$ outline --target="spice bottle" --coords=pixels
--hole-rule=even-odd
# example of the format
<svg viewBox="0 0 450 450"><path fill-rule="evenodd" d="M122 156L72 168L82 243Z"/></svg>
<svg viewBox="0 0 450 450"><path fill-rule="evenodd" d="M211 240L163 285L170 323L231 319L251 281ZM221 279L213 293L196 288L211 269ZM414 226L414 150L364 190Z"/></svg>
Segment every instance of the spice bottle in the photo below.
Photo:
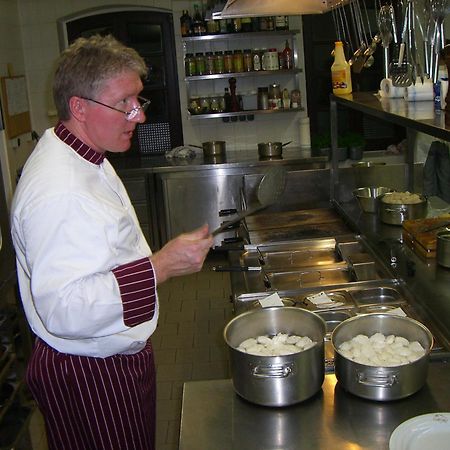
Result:
<svg viewBox="0 0 450 450"><path fill-rule="evenodd" d="M215 72L214 58L214 54L211 52L206 52L205 59L205 73L209 75L214 74Z"/></svg>
<svg viewBox="0 0 450 450"><path fill-rule="evenodd" d="M260 49L255 49L253 52L253 70L256 71L260 71L261 69L261 53Z"/></svg>
<svg viewBox="0 0 450 450"><path fill-rule="evenodd" d="M352 82L351 77L350 66L346 60L344 54L343 45L341 41L335 42L334 57L334 62L331 67L332 82L333 94L338 95L343 95L348 94L352 92Z"/></svg>
<svg viewBox="0 0 450 450"><path fill-rule="evenodd" d="M196 75L196 64L194 56L192 53L187 53L185 57L185 75L189 77L189 76L193 76Z"/></svg>
<svg viewBox="0 0 450 450"><path fill-rule="evenodd" d="M283 64L283 68L286 69L292 69L293 67L293 52L289 45L288 39L287 41L286 39L285 46L285 47L282 53Z"/></svg>
<svg viewBox="0 0 450 450"><path fill-rule="evenodd" d="M182 15L180 18L180 22L181 34L183 37L190 36L192 31L191 28L192 24L192 20L189 14L188 10L183 10Z"/></svg>
<svg viewBox="0 0 450 450"><path fill-rule="evenodd" d="M215 52L215 72L216 74L220 74L224 73L225 70L224 65L224 56L222 51L219 51Z"/></svg>
<svg viewBox="0 0 450 450"><path fill-rule="evenodd" d="M244 71L249 72L253 70L253 57L251 49L244 49L243 56Z"/></svg>
<svg viewBox="0 0 450 450"><path fill-rule="evenodd" d="M271 84L269 87L268 91L269 103L269 109L277 110L281 108L282 104L280 85L278 84Z"/></svg>
<svg viewBox="0 0 450 450"><path fill-rule="evenodd" d="M225 51L224 58L224 65L225 73L232 73L234 69L232 68L234 67L233 62L233 56L232 51Z"/></svg>
<svg viewBox="0 0 450 450"><path fill-rule="evenodd" d="M196 71L197 75L204 75L206 71L205 61L204 54L202 53L196 53L195 55Z"/></svg>
<svg viewBox="0 0 450 450"><path fill-rule="evenodd" d="M235 50L233 54L233 59L234 71L237 72L243 72L244 70L243 54L241 50Z"/></svg>
<svg viewBox="0 0 450 450"><path fill-rule="evenodd" d="M269 105L268 88L266 87L258 87L257 102L258 111L259 110L265 110L269 109Z"/></svg>

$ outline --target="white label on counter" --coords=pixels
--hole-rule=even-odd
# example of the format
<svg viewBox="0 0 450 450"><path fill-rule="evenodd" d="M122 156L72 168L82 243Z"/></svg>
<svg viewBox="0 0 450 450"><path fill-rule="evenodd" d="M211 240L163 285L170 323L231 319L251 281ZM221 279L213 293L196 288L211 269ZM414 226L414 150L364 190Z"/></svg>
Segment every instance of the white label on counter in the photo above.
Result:
<svg viewBox="0 0 450 450"><path fill-rule="evenodd" d="M281 299L278 294L279 293L274 293L269 296L263 299L259 300L259 304L260 303L262 307L283 306L285 306L284 305Z"/></svg>

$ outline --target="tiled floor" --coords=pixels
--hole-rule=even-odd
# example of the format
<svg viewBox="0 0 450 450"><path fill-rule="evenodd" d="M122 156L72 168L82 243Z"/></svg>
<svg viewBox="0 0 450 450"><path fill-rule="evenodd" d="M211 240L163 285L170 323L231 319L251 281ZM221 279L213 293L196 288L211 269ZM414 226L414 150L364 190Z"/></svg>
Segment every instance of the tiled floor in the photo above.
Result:
<svg viewBox="0 0 450 450"><path fill-rule="evenodd" d="M225 272L215 272L210 269L214 265L224 263L222 255L212 254L207 260L202 271L192 275L171 279L159 288L160 308L160 317L158 327L152 338L157 366L157 427L156 450L178 450L183 382L193 380L221 379L229 377L227 353L222 333L225 325L232 317L232 306L230 302L230 283L229 274ZM30 434L33 450L47 450L42 418L38 412L33 418L30 425Z"/></svg>

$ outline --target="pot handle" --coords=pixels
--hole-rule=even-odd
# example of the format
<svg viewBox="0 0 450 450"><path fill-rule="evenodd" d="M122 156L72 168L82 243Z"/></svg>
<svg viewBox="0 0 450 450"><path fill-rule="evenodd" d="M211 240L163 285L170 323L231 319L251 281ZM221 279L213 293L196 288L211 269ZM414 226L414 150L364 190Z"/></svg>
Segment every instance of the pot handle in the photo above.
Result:
<svg viewBox="0 0 450 450"><path fill-rule="evenodd" d="M252 371L252 375L258 378L287 378L293 371L292 364L288 365L282 365L260 366L255 366Z"/></svg>
<svg viewBox="0 0 450 450"><path fill-rule="evenodd" d="M396 213L405 214L407 211L407 209L403 207L402 207L398 209L385 208L384 210L389 213Z"/></svg>
<svg viewBox="0 0 450 450"><path fill-rule="evenodd" d="M357 371L357 379L358 383L366 386L379 387L390 387L398 382L398 373L377 374L366 374L362 372Z"/></svg>

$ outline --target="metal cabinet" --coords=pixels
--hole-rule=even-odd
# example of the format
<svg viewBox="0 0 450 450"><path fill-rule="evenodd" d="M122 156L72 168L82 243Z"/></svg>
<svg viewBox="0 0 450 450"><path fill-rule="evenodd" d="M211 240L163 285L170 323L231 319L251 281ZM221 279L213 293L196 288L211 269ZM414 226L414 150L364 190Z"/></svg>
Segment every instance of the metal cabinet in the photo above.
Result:
<svg viewBox="0 0 450 450"><path fill-rule="evenodd" d="M241 209L242 171L235 171L231 169L219 170L182 171L173 173L162 173L157 175L157 183L159 192L161 196L157 201L161 240L164 243L180 234L194 229L208 222L211 230L219 226L227 217L220 218L220 212L226 210ZM220 245L224 237L229 236L230 231L216 236L214 245Z"/></svg>

